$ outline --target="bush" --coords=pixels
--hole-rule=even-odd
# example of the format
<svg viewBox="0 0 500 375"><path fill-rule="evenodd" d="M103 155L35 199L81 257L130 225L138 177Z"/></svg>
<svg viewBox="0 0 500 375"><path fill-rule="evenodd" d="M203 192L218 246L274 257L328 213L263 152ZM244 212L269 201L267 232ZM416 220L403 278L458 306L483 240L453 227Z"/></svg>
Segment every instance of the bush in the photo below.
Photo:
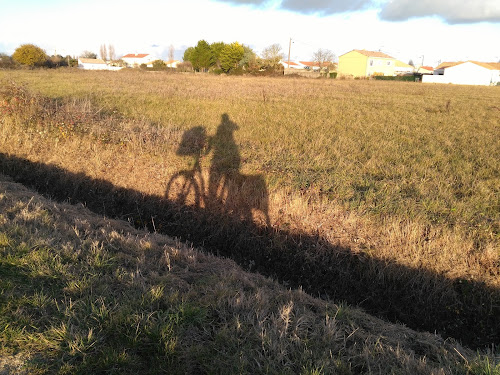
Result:
<svg viewBox="0 0 500 375"><path fill-rule="evenodd" d="M395 81L401 81L414 82L416 81L416 77L413 75L408 75L404 76L372 76L372 78L376 80Z"/></svg>
<svg viewBox="0 0 500 375"><path fill-rule="evenodd" d="M152 62L153 68L155 70L165 70L167 67L166 63L162 60L156 60Z"/></svg>
<svg viewBox="0 0 500 375"><path fill-rule="evenodd" d="M6 54L2 53L0 53L0 69L11 69L15 68L16 64L14 62L11 57Z"/></svg>
<svg viewBox="0 0 500 375"><path fill-rule="evenodd" d="M27 65L31 67L38 66L44 66L47 62L48 58L44 50L37 46L32 44L24 44L17 48L12 57L13 60L23 65Z"/></svg>
<svg viewBox="0 0 500 375"><path fill-rule="evenodd" d="M193 70L193 66L191 62L189 61L184 61L184 62L177 64L177 71L182 72L192 72Z"/></svg>

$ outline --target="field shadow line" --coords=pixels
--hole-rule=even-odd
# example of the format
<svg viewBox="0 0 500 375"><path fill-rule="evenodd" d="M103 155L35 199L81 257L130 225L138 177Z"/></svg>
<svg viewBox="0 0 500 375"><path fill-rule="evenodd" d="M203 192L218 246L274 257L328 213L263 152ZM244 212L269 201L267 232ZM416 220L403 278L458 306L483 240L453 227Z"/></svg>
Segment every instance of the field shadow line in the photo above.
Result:
<svg viewBox="0 0 500 375"><path fill-rule="evenodd" d="M81 203L97 214L129 221L133 226L180 238L215 254L231 258L244 268L276 279L289 287L301 287L310 294L338 302L343 301L360 307L369 313L393 322L400 322L414 329L440 333L444 337L452 337L473 348L477 348L500 344L500 290L477 281L462 279L452 280L428 270L407 267L388 260L377 259L366 254L355 253L346 247L335 246L317 235L304 232L294 232L257 225L250 221L231 216L225 212L212 212L204 208L177 204L161 196L144 194L136 190L116 186L106 180L92 178L83 173L74 173L57 166L32 161L17 156L0 153L0 169L1 173L49 198L74 204Z"/></svg>

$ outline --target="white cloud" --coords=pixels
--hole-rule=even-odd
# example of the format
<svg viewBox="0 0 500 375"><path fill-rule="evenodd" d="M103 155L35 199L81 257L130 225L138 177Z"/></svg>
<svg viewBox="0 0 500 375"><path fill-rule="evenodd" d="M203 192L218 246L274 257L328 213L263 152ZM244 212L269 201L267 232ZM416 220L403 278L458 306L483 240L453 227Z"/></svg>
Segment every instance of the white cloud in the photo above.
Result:
<svg viewBox="0 0 500 375"><path fill-rule="evenodd" d="M415 18L404 22L390 22L379 19L379 9L340 13L328 16L289 10L278 7L279 1L240 1L248 5L236 6L227 2L202 0L191 0L187 2L168 0L143 0L139 3L129 0L71 0L55 5L41 3L34 7L27 7L24 2L33 0L19 0L10 4L7 12L0 12L0 52L13 53L14 49L22 43L36 43L50 53L77 55L86 49L98 53L101 44L113 44L118 55L128 53L153 53L165 58L170 44L177 50L176 58L181 58L185 48L193 46L202 38L210 43L220 41L228 43L238 41L250 46L259 53L267 46L278 42L287 56L290 37L292 41L291 58L309 60L318 48L330 49L337 55L356 49L381 50L407 62L410 58L418 62L424 54L426 63L432 64L439 59L446 60L456 59L499 60L500 51L482 42L485 34L492 40L500 40L500 23L484 23L457 25L446 24L436 17ZM311 10L327 2L317 0L308 3ZM446 35L446 44L442 40L438 35Z"/></svg>
<svg viewBox="0 0 500 375"><path fill-rule="evenodd" d="M484 22L500 22L500 1L496 0L476 0L472 1L454 0L421 0L417 1L411 0L392 0L383 6L380 14L382 19L394 21L403 21L412 18L419 17L436 16L440 17L450 24Z"/></svg>

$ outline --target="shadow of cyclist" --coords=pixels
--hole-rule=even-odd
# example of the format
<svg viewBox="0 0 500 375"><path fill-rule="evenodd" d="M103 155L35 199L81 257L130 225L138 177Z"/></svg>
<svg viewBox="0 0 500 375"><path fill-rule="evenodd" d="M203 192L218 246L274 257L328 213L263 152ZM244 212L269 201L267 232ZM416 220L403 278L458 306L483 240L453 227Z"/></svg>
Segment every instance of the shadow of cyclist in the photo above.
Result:
<svg viewBox="0 0 500 375"><path fill-rule="evenodd" d="M238 125L230 119L225 112L221 117L221 121L214 136L210 138L208 149L212 154L211 163L209 171L208 191L205 200L207 206L211 211L221 213L227 216L236 217L242 220L253 221L257 224L271 225L268 214L268 195L266 183L262 175L245 175L240 173L241 159L238 146L234 137L234 132L239 129Z"/></svg>
<svg viewBox="0 0 500 375"><path fill-rule="evenodd" d="M217 215L224 218L229 218L252 222L256 224L270 226L268 211L268 195L266 183L262 175L245 175L240 173L241 159L238 146L234 137L234 131L239 129L238 125L230 120L228 114L223 114L215 135L207 139L205 130L201 125L185 131L176 154L182 156L189 156L193 158L193 169L179 171L173 175L167 185L165 195L168 200L175 203L179 206L193 206L197 208L204 207L209 215ZM205 183L200 164L200 157L211 153L211 161L209 169L208 183Z"/></svg>

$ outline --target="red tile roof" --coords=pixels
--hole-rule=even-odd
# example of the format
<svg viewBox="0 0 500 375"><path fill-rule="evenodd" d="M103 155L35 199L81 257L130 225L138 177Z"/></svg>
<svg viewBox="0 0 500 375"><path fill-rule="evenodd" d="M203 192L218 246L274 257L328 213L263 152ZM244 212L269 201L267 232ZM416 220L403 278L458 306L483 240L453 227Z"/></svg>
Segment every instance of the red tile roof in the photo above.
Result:
<svg viewBox="0 0 500 375"><path fill-rule="evenodd" d="M382 52L378 51L357 50L352 50L354 51L369 57L373 57L388 58L392 59L394 58Z"/></svg>
<svg viewBox="0 0 500 375"><path fill-rule="evenodd" d="M150 54L128 54L126 55L125 55L121 58L143 58L149 55Z"/></svg>

